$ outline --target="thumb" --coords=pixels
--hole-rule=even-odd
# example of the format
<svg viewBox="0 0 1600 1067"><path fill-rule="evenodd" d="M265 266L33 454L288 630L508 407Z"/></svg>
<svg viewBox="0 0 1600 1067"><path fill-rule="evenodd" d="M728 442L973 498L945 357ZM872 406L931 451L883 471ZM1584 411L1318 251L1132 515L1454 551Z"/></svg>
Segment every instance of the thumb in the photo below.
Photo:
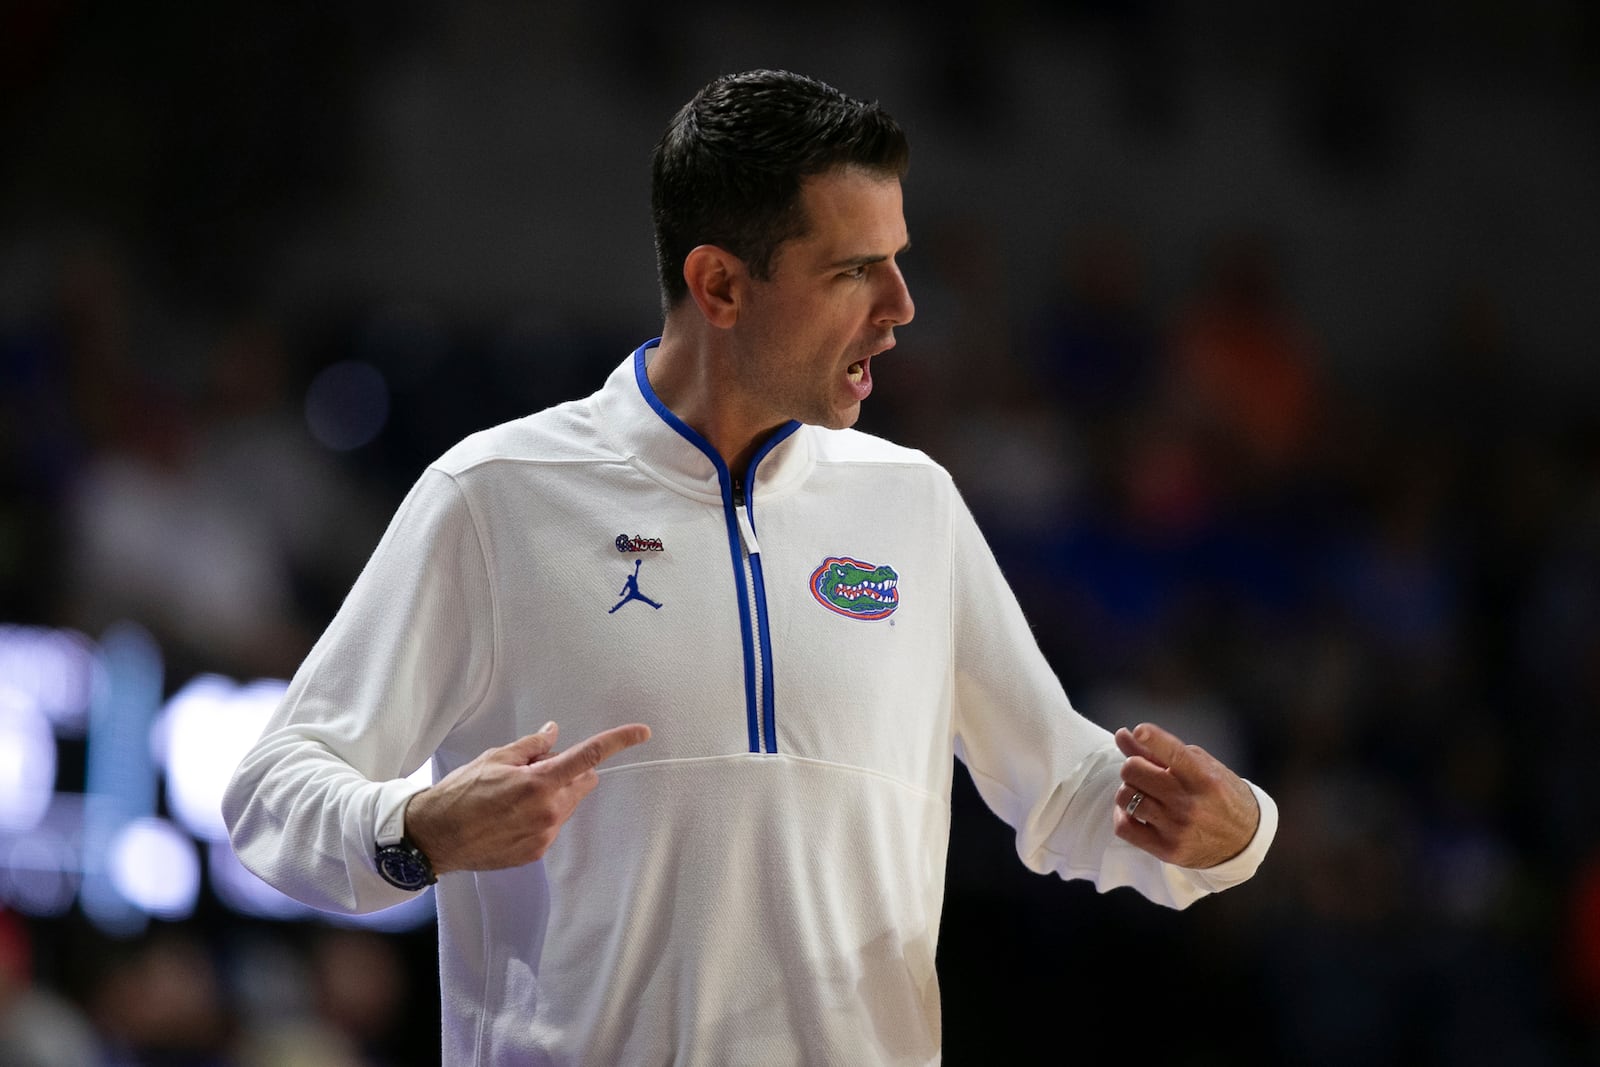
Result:
<svg viewBox="0 0 1600 1067"><path fill-rule="evenodd" d="M538 731L519 738L502 747L501 752L509 762L518 765L530 764L549 754L554 748L557 742L559 729L556 723L548 722Z"/></svg>

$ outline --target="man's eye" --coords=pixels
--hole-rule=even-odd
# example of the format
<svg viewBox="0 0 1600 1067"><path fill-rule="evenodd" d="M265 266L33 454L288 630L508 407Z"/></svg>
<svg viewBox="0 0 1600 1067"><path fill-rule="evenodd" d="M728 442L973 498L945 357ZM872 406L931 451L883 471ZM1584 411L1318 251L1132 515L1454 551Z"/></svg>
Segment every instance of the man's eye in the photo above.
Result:
<svg viewBox="0 0 1600 1067"><path fill-rule="evenodd" d="M864 278L867 273L867 265L860 265L843 272L840 277L856 280Z"/></svg>

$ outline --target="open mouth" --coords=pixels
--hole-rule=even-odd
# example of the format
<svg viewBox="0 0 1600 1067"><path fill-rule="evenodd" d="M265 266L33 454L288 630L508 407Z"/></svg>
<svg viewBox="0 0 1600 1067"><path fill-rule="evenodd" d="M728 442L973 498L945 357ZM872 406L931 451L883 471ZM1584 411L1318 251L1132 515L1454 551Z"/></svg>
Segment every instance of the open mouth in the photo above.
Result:
<svg viewBox="0 0 1600 1067"><path fill-rule="evenodd" d="M865 361L858 361L849 365L847 369L847 377L852 384L856 384L861 382L865 374Z"/></svg>

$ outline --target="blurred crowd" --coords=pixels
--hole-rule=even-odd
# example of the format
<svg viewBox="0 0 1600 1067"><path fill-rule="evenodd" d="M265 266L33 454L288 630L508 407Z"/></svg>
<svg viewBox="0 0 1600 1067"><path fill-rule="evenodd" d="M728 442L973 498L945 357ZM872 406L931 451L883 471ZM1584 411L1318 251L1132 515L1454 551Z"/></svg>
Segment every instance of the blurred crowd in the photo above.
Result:
<svg viewBox="0 0 1600 1067"><path fill-rule="evenodd" d="M1031 230L1053 272L1047 285L1008 285L1010 247L992 227L912 185L906 205L916 245L905 264L919 315L879 366L860 427L925 450L953 471L1077 708L1108 727L1153 720L1214 752L1278 797L1283 821L1275 848L1255 881L1179 915L1024 872L1002 827L959 774L940 960L949 1063L1054 1062L1155 1039L1161 1063L1567 1064L1600 1061L1600 827L1588 786L1600 740L1600 423L1593 376L1554 374L1494 283L1465 280L1426 338L1381 367L1339 350L1298 296L1316 258L1279 235L1270 216L1216 230L1192 256L1112 222ZM275 31L327 94L321 110L287 88L228 78L265 121L243 131L215 98L198 109L209 125L159 142L191 165L225 149L277 159L269 175L224 166L216 184L167 162L141 172L139 225L102 210L48 242L31 290L0 303L0 620L100 632L122 618L147 626L166 654L171 687L200 672L287 678L331 615L421 467L468 432L590 391L656 324L647 317L479 315L381 292L339 293L289 306L262 298L258 276L284 202L313 215L340 179L341 78L369 63L375 39L326 14ZM100 936L74 915L38 920L0 910L0 1062L11 1064L413 1064L437 1058L437 991L432 938L244 920L214 905L129 942ZM908 103L960 129L991 129L1004 19L949 16ZM1167 5L1139 4L1118 20L1089 4L1072 6L1113 24L1105 43L1130 121L1159 125L1181 88ZM1335 171L1359 170L1387 150L1383 80L1359 75L1372 50L1357 47L1320 72L1309 116ZM60 96L56 63L92 62L58 18L10 16L12 60L26 41L59 59L3 65L12 139L32 129L16 101ZM3 188L15 203L38 195L37 166ZM334 162L287 158L302 135L329 149ZM611 47L639 51L653 16L632 4L637 32ZM424 4L401 4L391 36L414 31Z"/></svg>
<svg viewBox="0 0 1600 1067"><path fill-rule="evenodd" d="M0 912L0 1060L12 1067L138 1067L167 1064L243 1067L358 1067L438 1061L437 1016L407 1017L408 1002L428 993L431 976L407 965L405 940L365 931L332 928L270 929L230 920L222 937L217 923L166 927L136 939L108 943L64 924L29 935L15 916Z"/></svg>
<svg viewBox="0 0 1600 1067"><path fill-rule="evenodd" d="M993 945L984 917L1025 902L1029 966L1058 997L1085 999L1083 976L1053 970L1089 945L1137 984L1152 965L1182 988L1210 986L1251 1020L1212 1037L1192 1062L1568 1064L1600 1054L1596 894L1600 840L1586 788L1600 725L1600 432L1589 397L1531 395L1492 292L1466 291L1409 382L1339 382L1285 287L1291 272L1259 234L1226 234L1199 269L1194 288L1171 306L1151 306L1140 285L1143 251L1114 233L1071 240L1058 298L1024 316L1026 333L1009 334L1002 316L968 323L969 339L1016 337L1010 352L960 339L946 381L918 377L939 361L885 364L873 416L949 463L1078 707L1109 728L1154 720L1221 756L1275 793L1283 819L1276 850L1254 884L1179 922L1118 910L1111 931L1063 927L1050 891L995 875L1005 860L952 866L952 922L979 954ZM1172 998L1173 1026L1215 1035L1217 1004ZM1086 995L1109 1018L1120 1010L1128 988L1113 972ZM980 1027L951 1034L957 1051L977 1056L993 1038ZM949 997L983 997L986 977ZM951 268L974 262L970 250L952 250Z"/></svg>

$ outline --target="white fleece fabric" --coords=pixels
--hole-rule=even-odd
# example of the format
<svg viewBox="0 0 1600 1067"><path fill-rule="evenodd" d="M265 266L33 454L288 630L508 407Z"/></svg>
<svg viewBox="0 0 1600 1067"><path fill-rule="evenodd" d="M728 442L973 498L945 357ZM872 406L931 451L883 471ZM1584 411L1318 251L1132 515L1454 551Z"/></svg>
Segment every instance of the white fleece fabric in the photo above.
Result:
<svg viewBox="0 0 1600 1067"><path fill-rule="evenodd" d="M554 719L569 743L623 722L648 722L654 738L613 758L543 861L510 870L445 874L437 887L445 1064L928 1064L940 1060L940 1004L934 964L945 874L953 756L964 760L989 806L1016 830L1017 852L1028 868L1135 890L1178 909L1253 875L1277 829L1276 806L1260 789L1261 827L1241 856L1203 872L1169 866L1113 837L1112 807L1122 758L1108 733L1073 710L948 474L924 455L861 433L790 424L751 468L743 534L725 467L653 397L644 368L652 341L617 368L597 394L469 437L424 472L230 786L224 806L234 845L247 867L292 896L322 908L359 913L404 899L373 867L376 845L399 839L409 773L431 757L437 777ZM874 573L878 606L867 619L831 607L812 578L834 558Z"/></svg>

